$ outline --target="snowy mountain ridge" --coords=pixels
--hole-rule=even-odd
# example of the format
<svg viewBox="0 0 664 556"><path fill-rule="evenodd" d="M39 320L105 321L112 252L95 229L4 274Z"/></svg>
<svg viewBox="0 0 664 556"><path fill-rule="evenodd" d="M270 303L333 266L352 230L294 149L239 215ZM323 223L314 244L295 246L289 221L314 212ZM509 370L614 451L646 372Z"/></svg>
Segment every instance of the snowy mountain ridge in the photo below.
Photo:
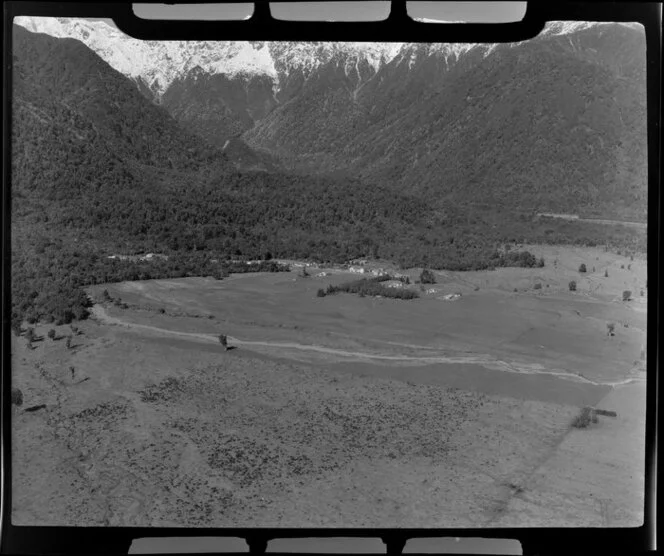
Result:
<svg viewBox="0 0 664 556"><path fill-rule="evenodd" d="M43 33L60 38L73 38L81 41L94 51L112 67L127 76L143 83L159 99L176 79L183 78L195 69L211 75L223 74L227 77L261 75L273 79L275 92L279 89L280 81L298 68L306 75L320 66L336 58L344 61L346 73L357 70L359 62L367 62L374 74L385 64L407 60L410 67L422 46L415 43L334 42L191 41L143 41L129 37L104 21L67 18L22 16L14 19L15 23L33 32ZM458 59L462 54L474 49L482 49L486 57L496 46L491 44L441 43L426 45L426 54L441 53L446 61ZM551 22L542 35L557 35L573 33L598 24L590 22Z"/></svg>

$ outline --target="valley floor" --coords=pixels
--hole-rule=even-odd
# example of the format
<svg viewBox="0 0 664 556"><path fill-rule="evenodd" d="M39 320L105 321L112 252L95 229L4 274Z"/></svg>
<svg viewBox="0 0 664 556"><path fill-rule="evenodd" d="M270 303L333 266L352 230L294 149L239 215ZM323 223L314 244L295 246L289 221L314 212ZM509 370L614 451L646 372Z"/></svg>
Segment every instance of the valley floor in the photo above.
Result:
<svg viewBox="0 0 664 556"><path fill-rule="evenodd" d="M236 275L227 280L187 279L107 284L109 293L129 304L128 310L99 303L68 351L63 340L46 339L47 325L36 329L45 338L27 350L24 338L14 338L14 384L24 392L24 406L13 409L13 523L27 525L349 527L634 526L642 522L644 465L645 367L639 356L645 341L645 302L622 303L619 292L628 281L632 290L643 281L646 261L632 261L630 271L619 268L623 261L600 251L545 247L546 269L506 269L482 273L438 273L437 292L413 301L361 298L345 295L316 299L315 292L320 285L349 279L347 274L302 278L295 273ZM584 404L617 411L618 418L603 417L585 430L570 427ZM578 279L578 260L594 260L595 272ZM235 349L226 352L215 337L223 331ZM580 288L572 294L565 285L576 272ZM606 321L619 323L615 337L606 336ZM449 291L463 293L455 302L441 299ZM537 281L545 285L540 290L525 287ZM67 327L54 327L61 336Z"/></svg>

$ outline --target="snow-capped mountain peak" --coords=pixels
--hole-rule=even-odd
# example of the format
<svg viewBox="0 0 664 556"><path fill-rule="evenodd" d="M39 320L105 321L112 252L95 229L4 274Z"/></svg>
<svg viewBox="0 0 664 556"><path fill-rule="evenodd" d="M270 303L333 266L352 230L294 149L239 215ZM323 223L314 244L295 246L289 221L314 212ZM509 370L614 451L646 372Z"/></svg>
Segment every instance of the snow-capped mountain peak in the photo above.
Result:
<svg viewBox="0 0 664 556"><path fill-rule="evenodd" d="M116 70L136 80L141 79L157 97L161 96L174 80L186 75L195 68L209 74L223 74L229 77L240 75L266 75L278 83L280 77L295 69L311 70L339 55L352 59L356 65L359 60L365 60L376 71L383 64L393 59L401 47L401 43L382 43L360 42L338 43L310 42L306 43L245 41L143 41L129 37L105 22L62 18L22 16L14 19L15 23L33 32L44 33L60 38L67 37L80 40L99 55Z"/></svg>

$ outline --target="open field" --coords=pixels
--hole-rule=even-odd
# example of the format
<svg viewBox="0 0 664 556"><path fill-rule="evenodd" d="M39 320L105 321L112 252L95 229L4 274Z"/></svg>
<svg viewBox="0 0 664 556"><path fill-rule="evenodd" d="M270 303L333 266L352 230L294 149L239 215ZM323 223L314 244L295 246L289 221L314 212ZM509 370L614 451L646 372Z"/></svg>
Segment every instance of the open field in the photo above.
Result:
<svg viewBox="0 0 664 556"><path fill-rule="evenodd" d="M544 268L437 274L436 291L411 301L341 295L317 298L316 289L351 279L351 273L329 270L329 276L303 278L295 273L235 275L223 280L195 278L110 284L89 289L95 299L104 288L130 308L98 303L69 348L45 337L49 326L36 327L43 339L30 351L22 338L14 338L14 383L24 393L24 407L14 409L14 523L63 525L439 527L505 525L524 518L523 525L550 525L554 512L559 525L634 525L640 523L642 506L643 455L645 370L641 357L646 329L645 261L633 261L596 249L527 246L547 263ZM618 411L618 419L603 418L586 430L570 429L571 422L585 404ZM234 350L225 351L215 337L226 333ZM606 322L616 322L616 336L607 336ZM635 299L623 303L622 290L631 289ZM584 497L603 501L594 505L581 502L580 483ZM23 409L40 403L47 407L31 413ZM454 302L442 299L448 293L461 293ZM576 279L577 292L569 292L567 283ZM584 276L577 271L581 261L589 268Z"/></svg>

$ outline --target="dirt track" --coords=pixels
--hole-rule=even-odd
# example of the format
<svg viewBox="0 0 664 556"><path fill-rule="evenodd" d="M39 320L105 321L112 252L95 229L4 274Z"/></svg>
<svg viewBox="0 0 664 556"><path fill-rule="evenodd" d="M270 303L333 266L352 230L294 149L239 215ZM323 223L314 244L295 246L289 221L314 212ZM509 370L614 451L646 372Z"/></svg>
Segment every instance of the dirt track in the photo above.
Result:
<svg viewBox="0 0 664 556"><path fill-rule="evenodd" d="M535 374L548 375L577 382L590 384L615 386L645 380L639 377L623 379L618 381L606 381L598 382L561 370L544 370L535 365L530 365L514 362L506 362L487 355L464 355L450 356L446 355L424 356L389 355L336 349L320 346L288 342L248 341L228 336L229 343L240 346L268 347L283 350L299 350L315 352L336 356L343 359L350 358L356 359L418 363L422 364L443 363L474 364L501 371L524 374ZM139 329L153 332L162 335L174 335L211 343L218 343L218 336L209 334L175 331L144 324L134 323L109 315L102 305L95 304L92 309L93 316L103 323L134 329Z"/></svg>

